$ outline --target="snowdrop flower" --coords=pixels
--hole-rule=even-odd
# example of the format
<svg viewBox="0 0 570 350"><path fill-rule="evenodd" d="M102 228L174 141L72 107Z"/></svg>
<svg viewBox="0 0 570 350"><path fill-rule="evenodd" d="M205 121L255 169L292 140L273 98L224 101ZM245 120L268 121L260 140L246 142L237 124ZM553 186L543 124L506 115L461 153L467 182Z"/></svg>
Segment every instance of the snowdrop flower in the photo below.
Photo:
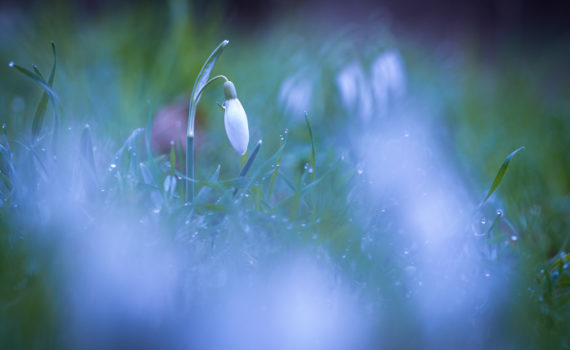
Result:
<svg viewBox="0 0 570 350"><path fill-rule="evenodd" d="M224 104L225 111L224 114L224 122L227 135L234 149L241 155L245 154L247 150L249 139L249 134L247 117L244 109L241 103L237 98L236 90L234 84L230 81L226 81L224 84L224 92L226 100Z"/></svg>
<svg viewBox="0 0 570 350"><path fill-rule="evenodd" d="M312 102L314 98L313 93L313 88L311 80L305 74L297 73L285 79L282 84L279 93L278 99L279 104L284 110L286 114L296 119L303 117L305 112L310 110Z"/></svg>
<svg viewBox="0 0 570 350"><path fill-rule="evenodd" d="M379 111L386 111L388 107L391 98L395 100L404 96L406 89L406 75L401 56L397 51L391 50L379 55L372 65L372 85L375 99L377 103L377 107Z"/></svg>
<svg viewBox="0 0 570 350"><path fill-rule="evenodd" d="M338 87L343 105L349 113L357 113L364 121L368 121L371 117L373 113L373 99L371 94L369 85L364 72L361 66L357 61L353 61L345 66L338 74L336 78L336 83Z"/></svg>

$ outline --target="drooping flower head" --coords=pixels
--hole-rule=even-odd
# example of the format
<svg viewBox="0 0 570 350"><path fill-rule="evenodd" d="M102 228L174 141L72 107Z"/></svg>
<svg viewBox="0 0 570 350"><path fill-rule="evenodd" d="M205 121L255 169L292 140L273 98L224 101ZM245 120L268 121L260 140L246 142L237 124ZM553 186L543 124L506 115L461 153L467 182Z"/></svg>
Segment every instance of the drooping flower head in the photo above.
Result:
<svg viewBox="0 0 570 350"><path fill-rule="evenodd" d="M238 100L236 90L234 84L230 81L226 81L224 84L224 92L226 100L224 104L225 109L224 116L224 122L227 135L234 149L241 155L246 153L249 141L249 134L247 117L244 109L240 101Z"/></svg>

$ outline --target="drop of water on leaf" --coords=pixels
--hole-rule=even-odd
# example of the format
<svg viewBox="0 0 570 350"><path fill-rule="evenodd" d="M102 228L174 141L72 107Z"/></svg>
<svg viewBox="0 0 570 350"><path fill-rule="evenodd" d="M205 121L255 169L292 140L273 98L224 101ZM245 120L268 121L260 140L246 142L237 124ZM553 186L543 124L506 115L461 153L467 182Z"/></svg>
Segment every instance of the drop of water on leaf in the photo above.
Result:
<svg viewBox="0 0 570 350"><path fill-rule="evenodd" d="M489 278L491 275L491 274L487 272L486 274L485 272L485 277Z"/></svg>
<svg viewBox="0 0 570 350"><path fill-rule="evenodd" d="M287 127L284 131L284 134L288 134L288 129Z"/></svg>
<svg viewBox="0 0 570 350"><path fill-rule="evenodd" d="M502 216L503 213L501 209L497 209L496 213L498 216Z"/></svg>
<svg viewBox="0 0 570 350"><path fill-rule="evenodd" d="M485 217L482 217L481 220L481 224L484 225L488 222L487 221Z"/></svg>
<svg viewBox="0 0 570 350"><path fill-rule="evenodd" d="M515 235L511 236L511 238L512 241L517 241L518 239L519 238Z"/></svg>
<svg viewBox="0 0 570 350"><path fill-rule="evenodd" d="M308 171L308 173L313 173L314 172L313 168L309 168Z"/></svg>
<svg viewBox="0 0 570 350"><path fill-rule="evenodd" d="M361 169L357 169L357 173L358 175L362 175L363 174L363 170Z"/></svg>
<svg viewBox="0 0 570 350"><path fill-rule="evenodd" d="M11 62L10 61L8 65L10 66L8 67L14 67L15 63L12 61Z"/></svg>
<svg viewBox="0 0 570 350"><path fill-rule="evenodd" d="M160 213L160 209L154 209L153 212L155 214L159 214Z"/></svg>

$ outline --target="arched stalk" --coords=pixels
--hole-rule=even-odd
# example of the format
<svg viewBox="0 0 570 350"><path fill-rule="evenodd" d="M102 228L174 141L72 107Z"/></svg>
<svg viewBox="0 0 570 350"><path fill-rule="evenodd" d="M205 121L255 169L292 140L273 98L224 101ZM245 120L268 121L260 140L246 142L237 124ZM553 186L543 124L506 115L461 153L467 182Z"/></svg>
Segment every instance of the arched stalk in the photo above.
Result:
<svg viewBox="0 0 570 350"><path fill-rule="evenodd" d="M196 109L199 99L204 88L215 80L223 77L227 80L224 76L219 76L209 79L210 74L218 58L229 41L224 39L211 54L205 62L196 79L192 92L189 104L189 110L187 136L186 159L186 166L185 173L186 177L185 184L185 202L188 203L193 201L194 193L194 182L187 179L190 179L194 180L194 126L196 113Z"/></svg>

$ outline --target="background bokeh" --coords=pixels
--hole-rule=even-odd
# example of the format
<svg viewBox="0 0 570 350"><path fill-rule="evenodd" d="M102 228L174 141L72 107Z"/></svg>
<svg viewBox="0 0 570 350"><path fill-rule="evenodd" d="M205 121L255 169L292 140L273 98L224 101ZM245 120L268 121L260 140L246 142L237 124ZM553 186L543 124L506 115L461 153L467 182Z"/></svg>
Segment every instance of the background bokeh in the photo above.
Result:
<svg viewBox="0 0 570 350"><path fill-rule="evenodd" d="M356 348L570 348L568 248L570 220L570 28L567 4L560 1L488 1L448 3L441 1L237 1L88 1L6 1L0 4L0 112L3 129L2 175L8 174L17 195L3 187L0 229L0 348L281 348L285 349ZM224 102L221 87L209 89L198 106L196 179L210 179L219 163L219 183L204 195L205 204L189 213L182 203L182 180L170 191L170 178L183 163L156 153L158 191L146 181L143 168L151 167L147 151L139 151L140 170L113 157L122 146L145 148L126 141L136 128L149 128L149 115L156 122L166 106L177 106L171 118L185 120L185 108L195 79L206 57L224 39L231 41L213 70L232 79L249 117L250 151L260 138L264 142L251 174L252 182L236 201L230 200L231 186L221 180L235 178L241 166L226 137L218 102ZM61 101L60 149L57 164L48 161L52 114L48 108L42 143L32 146L29 132L42 89L7 65L12 61L27 68L36 63L45 77L52 64L50 41L56 44L58 64L53 88ZM83 183L79 139L85 124L90 125L98 193L91 196ZM526 147L514 157L497 192L479 206L505 157L520 146ZM311 138L303 115L308 112L316 149L316 164L311 164ZM275 167L284 173L272 187ZM283 154L272 156L287 139ZM322 179L313 186L312 170Z"/></svg>

